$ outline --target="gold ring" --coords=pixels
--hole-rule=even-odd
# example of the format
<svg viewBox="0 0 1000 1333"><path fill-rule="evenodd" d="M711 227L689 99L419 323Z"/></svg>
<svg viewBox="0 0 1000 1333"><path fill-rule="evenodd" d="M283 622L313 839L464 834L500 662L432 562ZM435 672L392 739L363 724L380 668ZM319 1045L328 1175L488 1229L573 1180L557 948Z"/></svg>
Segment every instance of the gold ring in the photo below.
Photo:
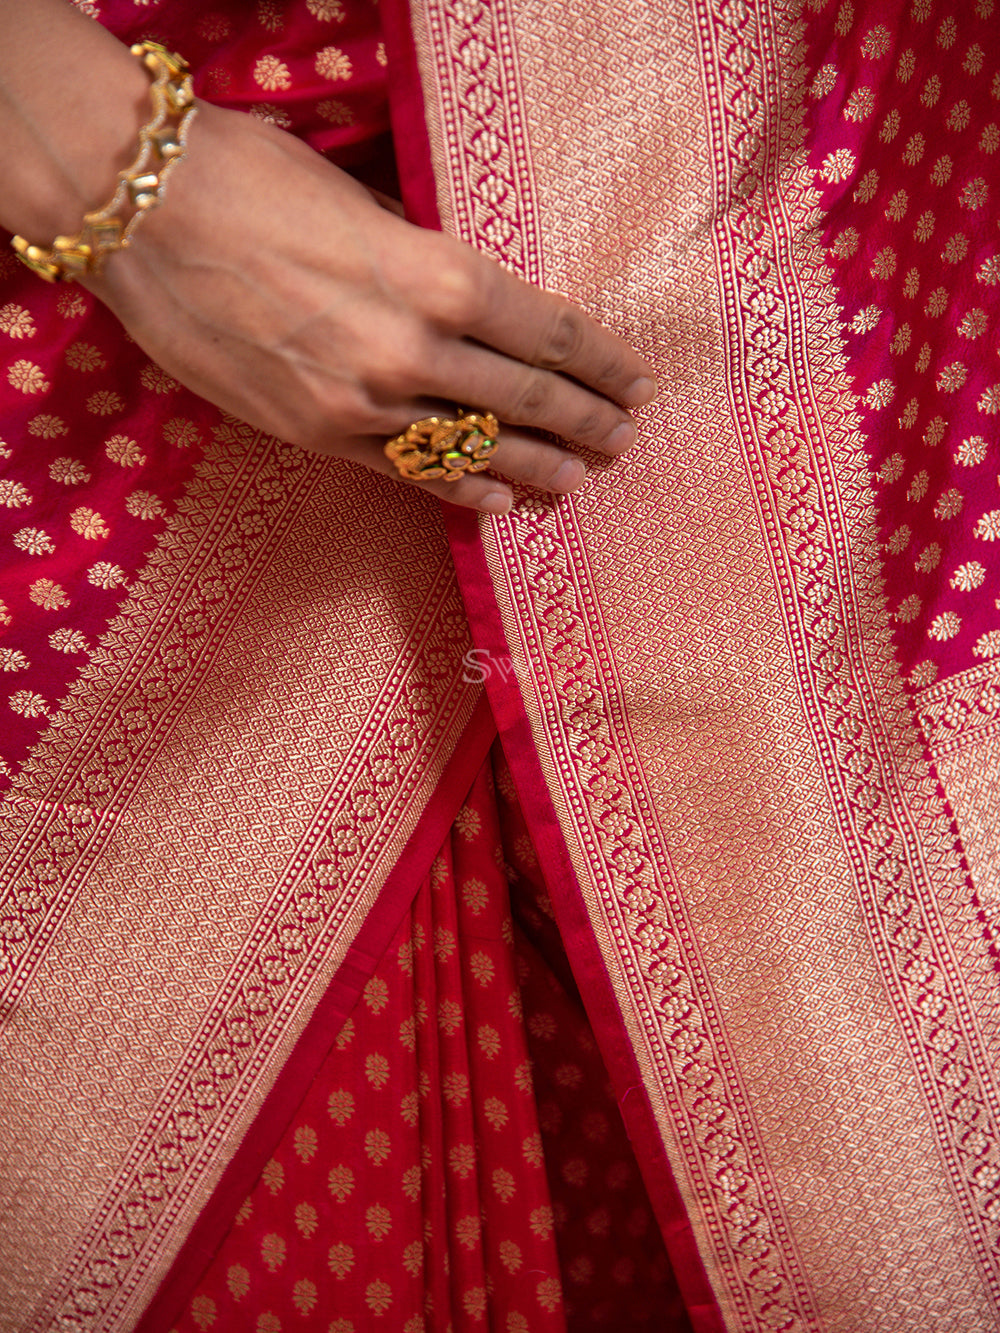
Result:
<svg viewBox="0 0 1000 1333"><path fill-rule="evenodd" d="M464 411L455 419L428 417L411 424L406 430L388 441L384 451L403 478L418 481L442 480L456 482L463 474L485 471L497 449L498 419L490 412Z"/></svg>

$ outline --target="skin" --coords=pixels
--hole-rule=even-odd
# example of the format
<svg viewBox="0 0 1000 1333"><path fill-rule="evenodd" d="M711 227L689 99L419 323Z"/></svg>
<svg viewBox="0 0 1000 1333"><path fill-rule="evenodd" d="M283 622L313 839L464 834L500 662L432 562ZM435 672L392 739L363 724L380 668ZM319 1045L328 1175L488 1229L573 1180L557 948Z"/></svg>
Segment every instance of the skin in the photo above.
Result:
<svg viewBox="0 0 1000 1333"><path fill-rule="evenodd" d="M558 494L574 492L586 482L585 464L574 454L537 437L538 430L613 457L633 446L637 433L629 411L656 396L651 369L633 350L567 300L530 286L458 240L411 225L355 181L288 134L245 115L202 103L189 136L188 153L169 179L164 203L140 222L129 248L110 257L101 274L84 280L151 357L191 390L256 427L316 452L344 457L396 476L382 449L387 438L429 413L454 414L455 405L490 408L501 420L500 446L491 473L417 485L455 504L501 514L510 509L512 480ZM61 0L2 0L0 15L0 223L41 245L78 230L83 212L110 199L117 170L129 165L149 107L148 78L123 45Z"/></svg>

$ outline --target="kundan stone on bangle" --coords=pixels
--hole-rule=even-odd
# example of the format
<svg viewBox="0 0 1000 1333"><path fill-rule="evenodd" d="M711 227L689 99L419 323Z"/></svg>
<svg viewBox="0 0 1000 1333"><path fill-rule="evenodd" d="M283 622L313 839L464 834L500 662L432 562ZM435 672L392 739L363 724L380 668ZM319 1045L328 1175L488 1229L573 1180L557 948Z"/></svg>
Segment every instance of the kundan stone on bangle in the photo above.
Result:
<svg viewBox="0 0 1000 1333"><path fill-rule="evenodd" d="M50 248L35 245L16 234L10 243L21 261L48 282L71 281L89 273L98 273L107 255L128 246L134 227L148 211L162 202L166 180L176 163L184 156L189 128L196 111L192 80L185 61L159 44L148 40L131 46L131 54L143 64L151 78L152 117L140 130L138 153L130 168L120 172L115 193L104 207L85 214L81 230L76 236L57 236Z"/></svg>
<svg viewBox="0 0 1000 1333"><path fill-rule="evenodd" d="M491 412L466 411L456 418L428 417L411 424L405 431L389 440L385 446L385 453L403 478L418 481L442 480L457 481L463 474L485 471L497 449L498 420Z"/></svg>

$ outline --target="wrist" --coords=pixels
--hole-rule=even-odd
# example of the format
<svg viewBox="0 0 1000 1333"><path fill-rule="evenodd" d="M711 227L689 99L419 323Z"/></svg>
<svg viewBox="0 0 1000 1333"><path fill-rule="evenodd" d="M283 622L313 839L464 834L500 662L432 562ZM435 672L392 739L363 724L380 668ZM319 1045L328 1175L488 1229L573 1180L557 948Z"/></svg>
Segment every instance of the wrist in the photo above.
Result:
<svg viewBox="0 0 1000 1333"><path fill-rule="evenodd" d="M130 54L142 63L151 79L151 116L139 131L136 155L127 169L120 171L113 195L102 207L85 211L78 233L57 235L51 247L33 243L20 233L11 238L13 247L22 261L46 281L72 280L100 272L106 257L128 246L132 232L146 213L160 205L167 178L184 155L188 130L196 111L191 80L185 60L155 42L144 42L133 45Z"/></svg>
<svg viewBox="0 0 1000 1333"><path fill-rule="evenodd" d="M70 23L59 23L24 54L23 62L5 58L0 69L0 176L5 184L0 199L0 224L36 244L48 245L56 235L77 232L84 213L104 204L114 191L118 172L128 167L135 156L138 132L149 111L149 79L127 48L96 24L69 9Z"/></svg>

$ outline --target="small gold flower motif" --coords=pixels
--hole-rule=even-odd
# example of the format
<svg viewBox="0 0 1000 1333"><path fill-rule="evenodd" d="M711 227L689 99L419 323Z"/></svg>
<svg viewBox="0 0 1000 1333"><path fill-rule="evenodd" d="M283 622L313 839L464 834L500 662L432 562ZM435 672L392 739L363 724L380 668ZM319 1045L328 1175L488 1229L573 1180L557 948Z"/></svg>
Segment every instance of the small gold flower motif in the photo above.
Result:
<svg viewBox="0 0 1000 1333"><path fill-rule="evenodd" d="M36 394L44 392L50 388L50 384L40 366L26 359L19 359L11 364L8 370L7 378L12 387L26 394Z"/></svg>
<svg viewBox="0 0 1000 1333"><path fill-rule="evenodd" d="M266 55L257 60L254 70L254 80L264 91L287 90L291 85L291 76L287 65L274 55Z"/></svg>
<svg viewBox="0 0 1000 1333"><path fill-rule="evenodd" d="M352 64L348 55L338 47L333 45L323 48L317 55L315 61L316 71L325 78L331 81L348 80L352 74Z"/></svg>

